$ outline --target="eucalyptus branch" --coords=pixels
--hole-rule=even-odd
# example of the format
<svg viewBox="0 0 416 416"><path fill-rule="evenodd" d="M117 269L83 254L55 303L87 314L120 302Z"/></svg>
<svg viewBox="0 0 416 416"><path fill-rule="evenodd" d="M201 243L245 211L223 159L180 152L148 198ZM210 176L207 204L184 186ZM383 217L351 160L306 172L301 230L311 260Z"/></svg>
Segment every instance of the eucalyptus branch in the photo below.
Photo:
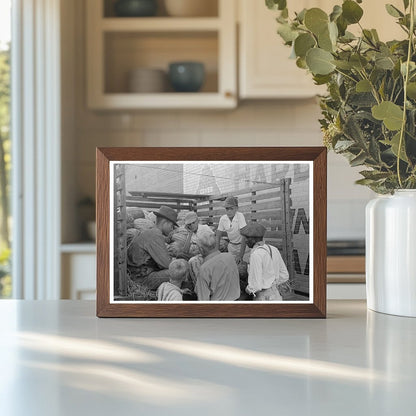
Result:
<svg viewBox="0 0 416 416"><path fill-rule="evenodd" d="M365 79L370 85L372 94L378 104L380 104L381 101L377 91L374 85L369 78L364 68L362 66L362 71L360 71L360 74L364 80Z"/></svg>
<svg viewBox="0 0 416 416"><path fill-rule="evenodd" d="M335 71L349 79L355 83L357 83L357 80L347 74L346 74L337 68L335 68Z"/></svg>
<svg viewBox="0 0 416 416"><path fill-rule="evenodd" d="M393 98L394 94L394 91L396 87L397 82L398 81L394 80L392 90L390 95L389 100L395 102L393 99L394 97Z"/></svg>
<svg viewBox="0 0 416 416"><path fill-rule="evenodd" d="M414 28L414 0L410 0L409 7L410 5L410 26L409 33L408 50L406 64L406 71L404 77L404 85L403 89L404 93L403 108L403 113L398 150L397 159L397 172L399 184L402 189L403 187L400 170L400 158L403 144L406 125L407 95L407 85L409 78L409 72L413 46Z"/></svg>

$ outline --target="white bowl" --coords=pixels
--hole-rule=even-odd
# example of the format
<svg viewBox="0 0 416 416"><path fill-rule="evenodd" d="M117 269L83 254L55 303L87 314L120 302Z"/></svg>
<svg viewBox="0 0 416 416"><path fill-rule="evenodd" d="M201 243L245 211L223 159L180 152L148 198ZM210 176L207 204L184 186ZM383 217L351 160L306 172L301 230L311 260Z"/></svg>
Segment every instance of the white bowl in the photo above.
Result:
<svg viewBox="0 0 416 416"><path fill-rule="evenodd" d="M218 15L218 0L165 0L165 7L168 15L175 17L191 17L204 16L209 17Z"/></svg>
<svg viewBox="0 0 416 416"><path fill-rule="evenodd" d="M167 89L167 75L165 71L160 69L146 68L137 68L130 71L128 81L128 91L134 93L156 93L165 92Z"/></svg>

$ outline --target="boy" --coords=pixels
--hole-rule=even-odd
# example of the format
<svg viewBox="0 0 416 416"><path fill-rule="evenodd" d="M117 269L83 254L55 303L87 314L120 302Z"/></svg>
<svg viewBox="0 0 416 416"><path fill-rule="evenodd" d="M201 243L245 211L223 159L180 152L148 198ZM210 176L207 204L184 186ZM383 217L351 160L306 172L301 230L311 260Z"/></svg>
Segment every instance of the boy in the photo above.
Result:
<svg viewBox="0 0 416 416"><path fill-rule="evenodd" d="M221 216L216 233L216 243L217 249L219 249L221 237L227 235L229 240L228 252L234 256L237 264L239 264L243 259L246 249L246 243L245 239L239 231L247 225L244 216L241 212L238 212L238 201L236 197L231 196L226 198L224 205L225 206L226 214Z"/></svg>
<svg viewBox="0 0 416 416"><path fill-rule="evenodd" d="M189 270L188 262L183 259L176 259L171 262L169 266L169 272L170 278L169 282L165 282L161 284L157 290L157 295L158 301L183 301L183 292L180 288L184 280L186 280Z"/></svg>

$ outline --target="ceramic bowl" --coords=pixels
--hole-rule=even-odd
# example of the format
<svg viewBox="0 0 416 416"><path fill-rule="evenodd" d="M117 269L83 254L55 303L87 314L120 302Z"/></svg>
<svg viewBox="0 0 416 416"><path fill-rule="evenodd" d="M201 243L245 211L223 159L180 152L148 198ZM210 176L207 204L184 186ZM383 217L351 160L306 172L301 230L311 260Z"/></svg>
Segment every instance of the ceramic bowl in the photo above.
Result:
<svg viewBox="0 0 416 416"><path fill-rule="evenodd" d="M209 16L218 16L218 0L165 0L165 7L168 15L175 17L186 17Z"/></svg>
<svg viewBox="0 0 416 416"><path fill-rule="evenodd" d="M169 68L169 79L173 89L178 92L196 92L200 90L204 82L205 76L205 71L204 64L200 62L182 61L184 62L176 62L170 63Z"/></svg>
<svg viewBox="0 0 416 416"><path fill-rule="evenodd" d="M159 93L167 91L167 75L165 71L160 69L146 68L137 68L130 71L128 78L128 91L132 93Z"/></svg>
<svg viewBox="0 0 416 416"><path fill-rule="evenodd" d="M123 17L147 17L156 15L157 9L157 4L156 0L118 0L114 5L114 9L116 16Z"/></svg>

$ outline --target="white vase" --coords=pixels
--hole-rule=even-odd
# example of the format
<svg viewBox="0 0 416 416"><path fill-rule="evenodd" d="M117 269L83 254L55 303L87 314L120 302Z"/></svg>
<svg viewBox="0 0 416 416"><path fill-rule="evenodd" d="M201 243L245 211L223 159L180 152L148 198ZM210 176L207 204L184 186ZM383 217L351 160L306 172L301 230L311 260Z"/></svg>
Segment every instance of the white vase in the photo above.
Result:
<svg viewBox="0 0 416 416"><path fill-rule="evenodd" d="M368 308L378 312L403 316L416 317L416 190L397 190L393 196L380 196L367 204L366 211L366 276L367 304Z"/></svg>

